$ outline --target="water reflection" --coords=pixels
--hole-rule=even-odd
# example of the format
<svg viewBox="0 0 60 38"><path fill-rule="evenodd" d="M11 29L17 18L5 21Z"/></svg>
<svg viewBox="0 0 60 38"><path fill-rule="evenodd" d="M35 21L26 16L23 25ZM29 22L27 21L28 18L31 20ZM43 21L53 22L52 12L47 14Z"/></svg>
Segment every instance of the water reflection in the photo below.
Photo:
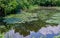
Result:
<svg viewBox="0 0 60 38"><path fill-rule="evenodd" d="M37 32L41 27L45 27L46 25L43 21L39 20L38 21L26 22L27 23L16 24L15 28L14 28L16 33L17 32L18 32L22 35L26 36L30 34L30 31L34 31Z"/></svg>
<svg viewBox="0 0 60 38"><path fill-rule="evenodd" d="M60 25L56 26L52 26L42 27L41 30L40 28L38 32L30 31L30 34L26 36L25 37L18 32L15 33L13 29L8 32L5 34L5 38L41 38L39 37L44 38L53 38L55 36L59 35L60 29ZM23 32L24 32L24 31L23 30Z"/></svg>
<svg viewBox="0 0 60 38"><path fill-rule="evenodd" d="M39 13L41 15L39 16L39 20L36 21L32 21L32 22L25 22L25 23L21 23L21 24L14 24L15 26L14 29L11 30L5 34L5 38L40 38L41 37L41 38L53 38L55 36L59 34L60 31L60 25L57 26L46 25L46 23L44 21L45 20L49 18L49 16L51 16L51 15L49 15L51 13L51 11L49 12L49 10L48 11L45 10L45 11L44 10L40 11L41 13ZM12 19L9 19L5 21L9 21L7 23L14 23L14 22L21 21L20 19L17 19L17 18L12 18ZM11 21L14 20L13 22ZM41 20L41 18L43 19ZM46 18L46 17L48 17ZM46 12L46 13L45 13ZM49 12L49 13L48 12ZM54 12L53 12L54 13ZM28 15L28 14L27 14ZM42 16L43 15L43 16ZM43 21L42 21L43 20Z"/></svg>

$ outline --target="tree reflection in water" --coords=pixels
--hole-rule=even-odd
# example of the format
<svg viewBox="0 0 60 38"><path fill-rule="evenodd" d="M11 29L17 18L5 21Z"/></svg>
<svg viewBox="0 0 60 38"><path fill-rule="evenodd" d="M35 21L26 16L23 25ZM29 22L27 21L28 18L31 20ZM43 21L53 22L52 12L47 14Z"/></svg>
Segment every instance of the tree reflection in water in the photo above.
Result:
<svg viewBox="0 0 60 38"><path fill-rule="evenodd" d="M17 32L18 32L22 35L26 36L30 34L30 31L34 31L37 32L41 27L45 27L46 25L47 24L40 20L37 21L33 21L28 23L28 22L16 25L15 29L14 27L16 33ZM42 25L42 23L43 23L43 24Z"/></svg>
<svg viewBox="0 0 60 38"><path fill-rule="evenodd" d="M26 29L25 31L21 31L20 35L19 32L17 32L15 33L13 29L8 32L5 34L5 38L40 38L40 37L45 38L53 38L55 36L59 35L60 29L60 25L56 26L50 26L39 29L40 30L36 32L32 31L28 31L30 32L30 34L26 32ZM27 35L24 37L24 34L28 34Z"/></svg>
<svg viewBox="0 0 60 38"><path fill-rule="evenodd" d="M13 29L15 30L11 30L5 34L5 38L41 38L39 37L46 38L44 37L49 38L53 38L56 34L57 36L60 31L60 25L56 26L46 25L46 23L45 23L40 20L36 21L34 21L27 23L29 22L18 24L14 24L17 26ZM45 27L46 26L48 27Z"/></svg>

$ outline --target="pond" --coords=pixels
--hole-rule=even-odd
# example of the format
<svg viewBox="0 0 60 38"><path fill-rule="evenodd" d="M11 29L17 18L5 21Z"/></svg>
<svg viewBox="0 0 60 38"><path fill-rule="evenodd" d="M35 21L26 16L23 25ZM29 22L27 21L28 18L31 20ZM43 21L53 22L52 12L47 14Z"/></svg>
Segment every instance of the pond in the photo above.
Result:
<svg viewBox="0 0 60 38"><path fill-rule="evenodd" d="M22 35L18 32L15 33L14 31L16 30L13 29L11 30L5 34L5 38L54 38L54 36L60 35L59 33L60 31L60 25L56 26L50 26L50 25L46 27L43 27L36 32L34 31L30 31L29 35L27 31L27 33L24 31L20 33L25 33ZM25 37L24 34L27 34ZM34 26L33 28L35 28ZM22 30L21 29L21 31L22 31Z"/></svg>
<svg viewBox="0 0 60 38"><path fill-rule="evenodd" d="M42 8L38 10L35 10L35 11L30 11L34 13L24 13L24 14L23 13L22 14L20 13L21 14L11 15L6 17L3 21L6 22L10 29L10 26L12 26L13 27L14 26L14 28L9 30L8 32L5 33L5 38L54 38L56 36L60 35L60 24L55 24L54 23L52 24L51 23L50 24L45 22L46 20L50 19L50 18L54 13L60 13L60 11L59 10L54 10L50 8L49 9L43 9ZM9 26L9 25L11 25ZM42 10L41 9L42 9ZM37 14L37 15L36 14Z"/></svg>
<svg viewBox="0 0 60 38"><path fill-rule="evenodd" d="M35 21L23 23L19 24L15 24L15 27L7 32L5 35L5 38L54 38L56 36L60 35L59 32L60 34L60 25L53 24L49 25L51 24L46 24L44 21L40 20L36 21Z"/></svg>

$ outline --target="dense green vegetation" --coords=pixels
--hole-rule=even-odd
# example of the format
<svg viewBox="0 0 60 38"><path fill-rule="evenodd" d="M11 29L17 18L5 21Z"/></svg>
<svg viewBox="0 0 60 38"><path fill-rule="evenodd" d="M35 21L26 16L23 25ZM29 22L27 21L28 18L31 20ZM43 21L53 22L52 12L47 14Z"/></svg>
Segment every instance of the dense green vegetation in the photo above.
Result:
<svg viewBox="0 0 60 38"><path fill-rule="evenodd" d="M34 5L43 6L60 6L60 0L0 0L0 8L3 8L5 13L5 14L9 13L13 12L12 13L18 9L29 9L31 6L33 9Z"/></svg>

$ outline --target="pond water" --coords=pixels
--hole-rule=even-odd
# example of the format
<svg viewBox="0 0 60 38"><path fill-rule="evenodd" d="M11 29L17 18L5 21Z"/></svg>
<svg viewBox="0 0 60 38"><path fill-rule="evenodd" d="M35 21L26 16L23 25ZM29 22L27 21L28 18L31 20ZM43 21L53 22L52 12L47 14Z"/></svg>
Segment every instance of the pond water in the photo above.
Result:
<svg viewBox="0 0 60 38"><path fill-rule="evenodd" d="M5 19L5 21L3 22L10 23L11 27L13 25L15 25L15 27L7 32L5 34L5 38L54 38L54 36L56 36L60 35L60 25L52 24L47 24L45 21L50 18L53 14L58 12L59 14L60 12L60 11L55 11L57 10L53 11L55 10L49 10L51 9L45 10L46 9L42 10L41 9L37 11L36 9L37 14L38 12L39 19L37 21L33 20L35 21L21 23L19 24L13 24L16 22L20 22L22 20L19 19L20 15L19 18L17 15L15 18L11 18L7 19L9 18ZM24 18L25 19L24 15L25 17L25 14L24 14L23 16ZM26 13L26 17L27 19L27 14ZM30 18L31 16L28 15ZM33 11L34 13L36 12L34 11ZM16 18L17 16L18 18L18 19ZM35 19L35 17L33 18ZM51 13L52 13L52 14L51 15ZM30 19L29 18L29 20L30 20ZM9 24L8 23L8 25L9 25Z"/></svg>
<svg viewBox="0 0 60 38"><path fill-rule="evenodd" d="M19 24L15 24L15 25L14 29L12 29L5 34L5 38L54 38L54 36L56 36L60 35L59 32L60 34L60 25L57 25L57 26L53 24L53 26L49 24L47 24L44 22L40 20L36 21L34 21L27 23L29 22Z"/></svg>
<svg viewBox="0 0 60 38"><path fill-rule="evenodd" d="M14 29L11 30L5 34L5 38L55 38L53 37L59 35L60 29L60 25L56 26L50 26L50 25L46 27L43 27L36 32L32 31L29 32L31 33L26 36L21 35L19 32L16 32L15 34ZM33 28L34 28L34 27L33 26Z"/></svg>

